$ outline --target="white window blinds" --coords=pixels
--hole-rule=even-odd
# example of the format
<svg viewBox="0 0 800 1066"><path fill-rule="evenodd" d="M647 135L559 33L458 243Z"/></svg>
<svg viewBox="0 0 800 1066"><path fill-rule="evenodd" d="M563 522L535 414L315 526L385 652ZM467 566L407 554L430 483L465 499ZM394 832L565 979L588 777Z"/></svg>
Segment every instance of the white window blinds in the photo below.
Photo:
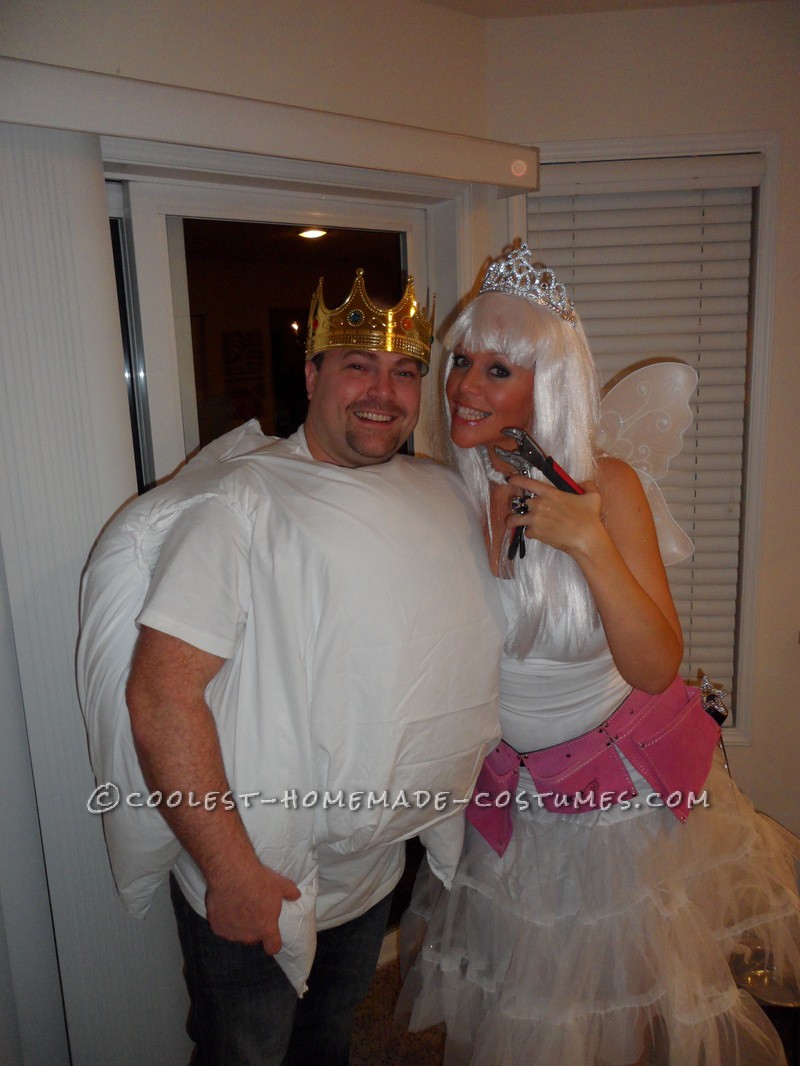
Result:
<svg viewBox="0 0 800 1066"><path fill-rule="evenodd" d="M660 485L673 514L694 542L694 556L667 571L685 635L685 654L681 676L692 679L701 668L735 695L737 611L740 557L748 350L748 336L753 190L758 184L761 167L759 155L581 164L545 164L542 168L542 190L528 196L528 244L566 285L585 326L604 383L624 369L650 360L679 359L696 368L700 381L692 403L696 420L684 438L684 447Z"/></svg>

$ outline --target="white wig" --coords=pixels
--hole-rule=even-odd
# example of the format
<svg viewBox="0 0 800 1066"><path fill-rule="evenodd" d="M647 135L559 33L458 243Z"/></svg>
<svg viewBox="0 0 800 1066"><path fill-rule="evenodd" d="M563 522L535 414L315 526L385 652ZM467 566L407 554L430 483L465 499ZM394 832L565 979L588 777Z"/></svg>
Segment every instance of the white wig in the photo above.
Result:
<svg viewBox="0 0 800 1066"><path fill-rule="evenodd" d="M578 482L596 477L595 437L598 421L599 393L596 368L580 321L570 325L551 311L524 298L490 291L475 298L460 314L443 339L448 355L445 382L452 366L452 352L494 351L513 364L534 369L532 423L524 428ZM515 562L509 587L516 611L506 644L507 652L521 658L528 654L537 638L545 640L566 629L569 650L579 651L599 624L599 616L579 567L568 554L533 539L526 539L526 558ZM488 456L485 448L464 449L448 444L452 462L461 475L476 508L490 530ZM508 533L501 548L501 560L507 559ZM449 412L445 401L445 416L449 425ZM537 471L532 476L545 480Z"/></svg>

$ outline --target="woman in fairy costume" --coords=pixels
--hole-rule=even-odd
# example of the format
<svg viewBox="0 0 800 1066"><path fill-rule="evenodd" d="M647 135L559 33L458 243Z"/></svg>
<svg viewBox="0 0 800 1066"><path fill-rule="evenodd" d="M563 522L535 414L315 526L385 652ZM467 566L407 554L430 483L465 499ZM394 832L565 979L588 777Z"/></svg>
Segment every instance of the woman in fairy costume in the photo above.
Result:
<svg viewBox="0 0 800 1066"><path fill-rule="evenodd" d="M668 1063L672 1066L764 1066L784 1061L779 1037L754 999L736 987L728 963L757 949L770 953L781 980L796 982L800 973L800 911L791 838L753 810L714 756L715 726L675 676L682 657L682 638L647 501L633 468L597 452L598 394L594 364L575 308L549 270L535 266L524 244L491 264L479 292L447 334L446 410L453 458L484 521L487 549L509 622L502 668L500 714L503 741L487 761L470 808L464 852L449 893L423 871L404 924L407 936L422 922L426 931L398 1007L416 1029L447 1022L446 1063L480 1066ZM535 471L522 475L508 426L524 430L578 483L579 492L561 491ZM690 808L695 787L702 802Z"/></svg>

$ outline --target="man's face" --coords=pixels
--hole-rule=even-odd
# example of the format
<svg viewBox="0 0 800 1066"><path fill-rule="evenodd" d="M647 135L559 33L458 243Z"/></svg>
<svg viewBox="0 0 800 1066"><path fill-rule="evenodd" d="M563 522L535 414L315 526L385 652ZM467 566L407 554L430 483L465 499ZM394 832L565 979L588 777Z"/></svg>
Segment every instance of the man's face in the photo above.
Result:
<svg viewBox="0 0 800 1066"><path fill-rule="evenodd" d="M421 382L421 365L415 358L384 352L375 353L351 349L330 349L324 353L319 370L313 362L306 363L306 381L310 404L305 429L309 449L315 459L350 468L386 462L398 451L415 427L419 413Z"/></svg>

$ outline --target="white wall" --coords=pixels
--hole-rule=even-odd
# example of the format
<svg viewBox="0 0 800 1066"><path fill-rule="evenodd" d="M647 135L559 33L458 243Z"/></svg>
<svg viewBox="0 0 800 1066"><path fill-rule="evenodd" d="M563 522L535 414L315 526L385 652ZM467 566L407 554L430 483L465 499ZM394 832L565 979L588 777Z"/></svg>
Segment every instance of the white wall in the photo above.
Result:
<svg viewBox="0 0 800 1066"><path fill-rule="evenodd" d="M487 136L482 23L478 20L417 0L335 0L231 0L203 4L192 0L73 0L69 2L12 0L4 6L0 47L5 55L86 70L401 123L424 128Z"/></svg>
<svg viewBox="0 0 800 1066"><path fill-rule="evenodd" d="M771 385L769 406L765 517L758 612L752 745L730 750L733 773L757 805L794 830L800 832L800 789L797 770L800 745L800 534L800 417L800 362L797 351L800 328L800 243L797 238L800 210L800 5L794 0L779 2L493 21L488 25L489 125L492 137L540 145L544 159L549 149L564 142L706 136L764 130L777 131L781 138L779 208Z"/></svg>

